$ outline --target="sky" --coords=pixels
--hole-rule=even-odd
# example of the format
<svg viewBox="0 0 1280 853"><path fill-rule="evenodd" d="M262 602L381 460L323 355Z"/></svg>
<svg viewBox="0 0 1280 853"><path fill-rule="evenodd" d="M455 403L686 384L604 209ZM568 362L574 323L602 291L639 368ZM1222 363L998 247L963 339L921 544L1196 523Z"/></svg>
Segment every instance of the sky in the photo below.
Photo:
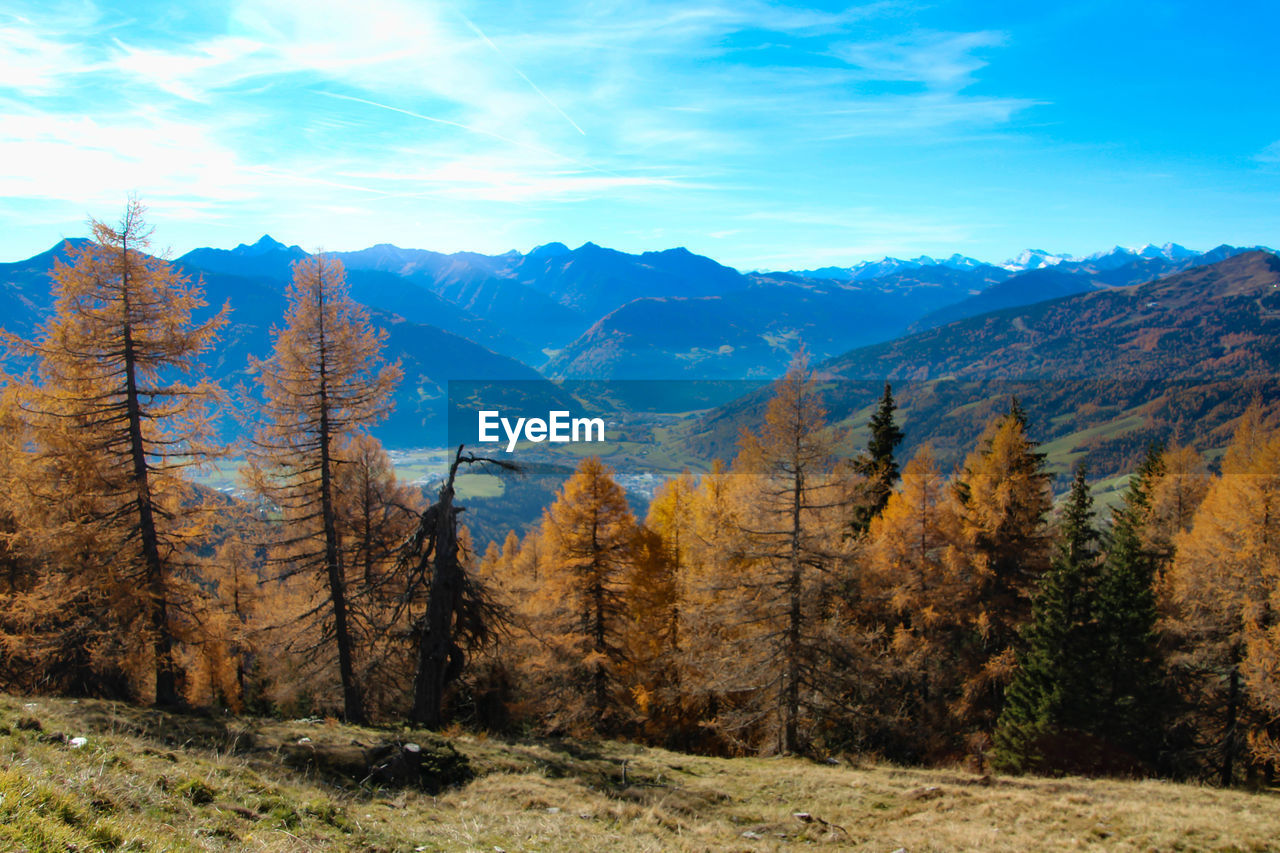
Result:
<svg viewBox="0 0 1280 853"><path fill-rule="evenodd" d="M546 242L594 243L632 252L683 246L741 269L801 269L880 258L959 253L998 262L1028 247L1075 254L1172 240L1191 248L1280 243L1280 79L1274 48L1280 5L1269 2L963 2L775 3L762 0L517 0L505 3L419 0L272 0L188 3L0 2L0 261L24 259L119 213L131 193L148 206L157 248L177 255L197 246L232 247L265 234L310 250L353 250L380 243L442 251L521 252Z"/></svg>

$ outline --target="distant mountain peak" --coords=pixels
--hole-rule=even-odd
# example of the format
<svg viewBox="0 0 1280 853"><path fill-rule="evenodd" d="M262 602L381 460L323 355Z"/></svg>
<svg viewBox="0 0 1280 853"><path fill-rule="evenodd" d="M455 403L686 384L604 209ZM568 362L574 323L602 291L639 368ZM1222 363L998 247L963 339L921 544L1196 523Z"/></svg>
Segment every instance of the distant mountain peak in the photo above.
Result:
<svg viewBox="0 0 1280 853"><path fill-rule="evenodd" d="M274 239L269 234L265 234L252 244L241 243L229 252L242 256L259 256L266 255L276 252L284 252L299 256L308 254L296 245L288 246Z"/></svg>
<svg viewBox="0 0 1280 853"><path fill-rule="evenodd" d="M877 261L861 261L850 267L825 267L808 270L789 270L787 274L810 278L844 281L866 281L909 270L915 270L930 267L943 267L959 270L971 270L986 264L973 258L955 253L945 259L938 259L928 255L921 255L911 259L903 259L887 256Z"/></svg>
<svg viewBox="0 0 1280 853"><path fill-rule="evenodd" d="M233 251L240 254L262 254L270 251L287 249L287 247L267 234L265 234L252 244L239 244Z"/></svg>
<svg viewBox="0 0 1280 853"><path fill-rule="evenodd" d="M532 258L557 257L568 254L572 251L563 243L556 241L537 246L528 252L527 257Z"/></svg>
<svg viewBox="0 0 1280 853"><path fill-rule="evenodd" d="M1051 253L1041 249L1026 249L1015 258L1007 260L1003 265L1006 269L1023 271L1055 266L1061 263L1076 260L1072 255Z"/></svg>

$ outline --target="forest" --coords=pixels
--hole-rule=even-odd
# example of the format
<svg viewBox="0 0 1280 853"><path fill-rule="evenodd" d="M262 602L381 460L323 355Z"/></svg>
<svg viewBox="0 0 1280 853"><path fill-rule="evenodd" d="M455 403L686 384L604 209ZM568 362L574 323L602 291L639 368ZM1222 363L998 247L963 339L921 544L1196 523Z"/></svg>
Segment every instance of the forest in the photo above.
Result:
<svg viewBox="0 0 1280 853"><path fill-rule="evenodd" d="M700 476L687 472L663 483L642 519L600 459L585 458L532 529L476 554L452 488L457 472L519 466L459 449L437 494L401 482L374 433L403 374L347 288L341 263L320 254L297 262L269 357L251 361L252 386L220 389L201 367L216 348L230 308L208 315L200 284L148 253L150 230L136 201L115 225L93 222L93 239L55 267L56 311L34 335L0 340L25 373L0 377L0 691L102 697L169 708L204 707L287 717L330 715L350 722L448 724L483 730L623 739L701 754L873 755L897 762L1011 772L1152 775L1229 784L1273 784L1280 756L1280 430L1260 403L1245 411L1220 459L1186 445L1151 446L1114 509L1095 510L1084 468L1056 502L1030 419L1016 398L975 437L961 466L944 472L927 445L902 461L892 388L885 384L864 451L850 457L802 354L773 386L761 428L742 432L732 456ZM242 499L197 486L192 473L232 454L245 457ZM247 438L235 448L220 441L216 420L233 409Z"/></svg>

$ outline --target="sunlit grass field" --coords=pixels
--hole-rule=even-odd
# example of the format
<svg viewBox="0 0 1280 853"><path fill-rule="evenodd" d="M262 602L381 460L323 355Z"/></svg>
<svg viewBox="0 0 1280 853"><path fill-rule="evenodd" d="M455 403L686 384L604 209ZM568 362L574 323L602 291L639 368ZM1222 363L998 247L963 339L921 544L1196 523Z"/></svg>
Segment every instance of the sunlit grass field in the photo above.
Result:
<svg viewBox="0 0 1280 853"><path fill-rule="evenodd" d="M1150 781L984 777L961 769L909 769L844 755L821 762L797 758L704 758L617 742L498 738L453 731L444 738L396 728L353 728L330 721L285 721L184 714L168 715L113 702L0 696L0 849L39 851L95 850L446 851L763 851L801 849L888 851L996 850L1275 850L1280 836L1280 795ZM470 768L470 781L435 794L330 775L285 761L301 748L342 750L410 740L455 747Z"/></svg>

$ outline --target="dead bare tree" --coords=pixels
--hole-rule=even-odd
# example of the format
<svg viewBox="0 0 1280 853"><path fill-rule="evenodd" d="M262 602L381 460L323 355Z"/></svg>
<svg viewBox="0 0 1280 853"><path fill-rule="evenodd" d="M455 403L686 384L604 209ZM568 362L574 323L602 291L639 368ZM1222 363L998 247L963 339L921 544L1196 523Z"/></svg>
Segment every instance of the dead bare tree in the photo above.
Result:
<svg viewBox="0 0 1280 853"><path fill-rule="evenodd" d="M423 512L413 534L401 551L401 566L412 565L402 601L406 607L426 589L427 605L422 616L413 621L412 632L417 651L410 721L432 728L442 726L445 692L462 674L468 651L485 646L504 619L504 611L464 567L459 552L457 516L466 508L454 505L456 475L461 465L491 465L509 471L521 471L520 466L512 462L464 453L464 445L459 445L436 501Z"/></svg>

